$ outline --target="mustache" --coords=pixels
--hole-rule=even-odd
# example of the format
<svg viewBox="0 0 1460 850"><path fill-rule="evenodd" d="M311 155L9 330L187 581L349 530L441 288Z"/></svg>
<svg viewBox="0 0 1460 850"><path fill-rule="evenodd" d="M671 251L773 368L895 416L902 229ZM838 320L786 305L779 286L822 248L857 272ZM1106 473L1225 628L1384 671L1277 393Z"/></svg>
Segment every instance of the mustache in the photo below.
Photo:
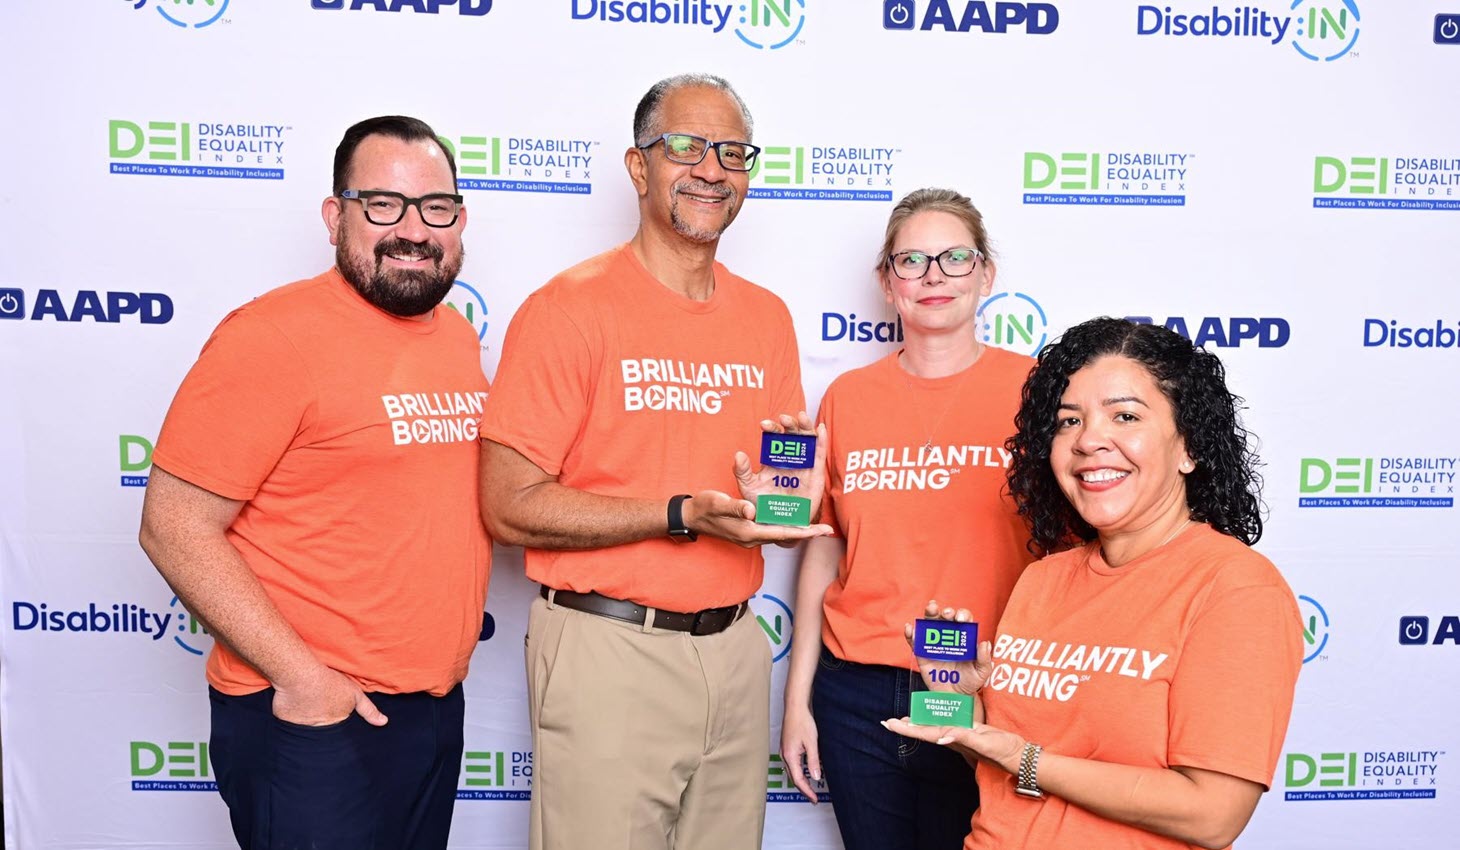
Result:
<svg viewBox="0 0 1460 850"><path fill-rule="evenodd" d="M391 238L377 243L374 249L375 258L378 265L386 254L419 254L438 263L444 258L444 250L438 245L428 242L417 243L398 238Z"/></svg>
<svg viewBox="0 0 1460 850"><path fill-rule="evenodd" d="M735 191L730 187L723 184L711 184L702 180L693 179L676 183L673 188L675 193L693 192L698 194L711 195L721 198L734 197Z"/></svg>

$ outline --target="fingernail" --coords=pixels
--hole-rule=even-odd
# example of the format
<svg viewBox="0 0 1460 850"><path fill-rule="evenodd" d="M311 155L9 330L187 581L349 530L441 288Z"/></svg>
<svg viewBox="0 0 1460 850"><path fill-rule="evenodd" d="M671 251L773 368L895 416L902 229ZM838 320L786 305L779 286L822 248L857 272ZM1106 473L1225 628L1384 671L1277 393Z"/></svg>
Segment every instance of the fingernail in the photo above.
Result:
<svg viewBox="0 0 1460 850"><path fill-rule="evenodd" d="M941 745L946 745L950 743L954 740L952 736L944 736L937 739L936 744Z"/></svg>
<svg viewBox="0 0 1460 850"><path fill-rule="evenodd" d="M820 770L813 770L811 774L813 779L818 782L822 780L822 776Z"/></svg>

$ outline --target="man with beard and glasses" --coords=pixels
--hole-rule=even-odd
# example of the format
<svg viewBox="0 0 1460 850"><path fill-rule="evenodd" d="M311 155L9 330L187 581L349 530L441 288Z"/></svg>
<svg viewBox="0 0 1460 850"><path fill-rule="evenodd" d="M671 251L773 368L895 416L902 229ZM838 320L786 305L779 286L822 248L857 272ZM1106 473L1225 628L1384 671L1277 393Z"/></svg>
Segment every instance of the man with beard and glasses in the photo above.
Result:
<svg viewBox="0 0 1460 850"><path fill-rule="evenodd" d="M758 449L763 431L809 431L792 320L780 299L715 262L717 244L744 200L756 155L749 113L728 82L709 75L686 75L660 81L640 100L625 164L639 200L639 227L630 241L560 274L528 298L512 320L482 426L482 513L494 538L526 547L526 574L542 586L529 615L526 660L535 756L530 836L532 850L667 848L742 850L761 846L768 748L770 649L746 603L763 581L760 543L787 543L831 532L824 524L798 528L755 524L754 497L767 489L775 469L753 471L745 451ZM808 474L818 513L825 439Z"/></svg>
<svg viewBox="0 0 1460 850"><path fill-rule="evenodd" d="M142 517L141 544L167 582L216 639L208 661L212 763L241 848L446 848L463 745L463 678L480 633L491 553L477 510L477 433L487 388L475 332L456 311L440 306L463 262L461 235L468 216L456 189L454 159L425 122L392 115L366 120L347 130L334 159L334 190L321 209L336 254L335 269L266 293L229 314L213 333L176 394L157 442Z"/></svg>

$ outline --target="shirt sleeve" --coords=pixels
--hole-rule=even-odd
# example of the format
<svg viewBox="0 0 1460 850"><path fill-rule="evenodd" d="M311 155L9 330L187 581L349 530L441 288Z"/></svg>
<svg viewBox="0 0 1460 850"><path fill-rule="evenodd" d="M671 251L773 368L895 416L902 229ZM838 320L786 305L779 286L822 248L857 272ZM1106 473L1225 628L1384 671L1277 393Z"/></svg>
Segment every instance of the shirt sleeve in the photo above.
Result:
<svg viewBox="0 0 1460 850"><path fill-rule="evenodd" d="M511 321L504 340L502 359L484 410L481 437L517 450L550 476L561 474L563 462L585 426L594 372L592 352L584 332L559 306L538 292L527 299Z"/></svg>
<svg viewBox="0 0 1460 850"><path fill-rule="evenodd" d="M174 475L227 499L250 500L281 458L314 416L314 382L296 348L275 325L244 308L231 312L215 330L180 386L163 424L153 456L154 464Z"/></svg>
<svg viewBox="0 0 1460 850"><path fill-rule="evenodd" d="M1184 645L1170 691L1168 764L1222 772L1269 787L1287 730L1302 653L1299 615L1291 592L1282 585L1254 585L1218 592L1196 617Z"/></svg>

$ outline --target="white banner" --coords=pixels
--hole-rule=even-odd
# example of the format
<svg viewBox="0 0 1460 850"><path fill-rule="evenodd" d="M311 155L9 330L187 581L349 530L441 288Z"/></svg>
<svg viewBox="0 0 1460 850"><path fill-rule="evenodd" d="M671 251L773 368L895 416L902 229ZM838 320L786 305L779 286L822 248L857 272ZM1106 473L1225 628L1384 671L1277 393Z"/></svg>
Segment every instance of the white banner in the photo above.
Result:
<svg viewBox="0 0 1460 850"><path fill-rule="evenodd" d="M1278 775L1239 844L1244 848L1423 846L1460 828L1460 730L1449 711L1460 690L1460 549L1455 499L1460 311L1454 268L1460 237L1460 118L1447 87L1460 74L1460 6L1355 0L1016 2L917 0L113 0L106 3L9 3L0 13L7 132L0 133L0 223L8 238L0 260L0 436L12 449L0 492L0 701L7 848L234 847L209 764L203 656L211 641L158 577L135 542L153 440L173 393L210 331L229 309L278 285L321 272L334 258L318 215L340 133L368 115L404 113L428 120L454 149L471 215L462 280L448 300L478 327L489 376L514 309L552 274L630 237L638 212L622 163L636 101L656 79L694 69L726 75L750 104L763 154L745 210L720 247L728 267L782 296L796 321L809 400L839 374L891 351L899 333L869 270L892 202L918 186L943 185L967 192L985 214L1000 265L979 331L988 343L1031 354L1070 325L1097 314L1140 317L1178 329L1221 354L1261 444L1270 517L1261 545L1302 598L1308 654ZM452 847L525 847L532 765L520 641L532 592L518 552L498 547L484 633L468 680L467 742ZM800 803L775 752L767 741L767 848L839 847L830 807ZM754 610L775 650L775 726L791 631L795 554L773 549Z"/></svg>

